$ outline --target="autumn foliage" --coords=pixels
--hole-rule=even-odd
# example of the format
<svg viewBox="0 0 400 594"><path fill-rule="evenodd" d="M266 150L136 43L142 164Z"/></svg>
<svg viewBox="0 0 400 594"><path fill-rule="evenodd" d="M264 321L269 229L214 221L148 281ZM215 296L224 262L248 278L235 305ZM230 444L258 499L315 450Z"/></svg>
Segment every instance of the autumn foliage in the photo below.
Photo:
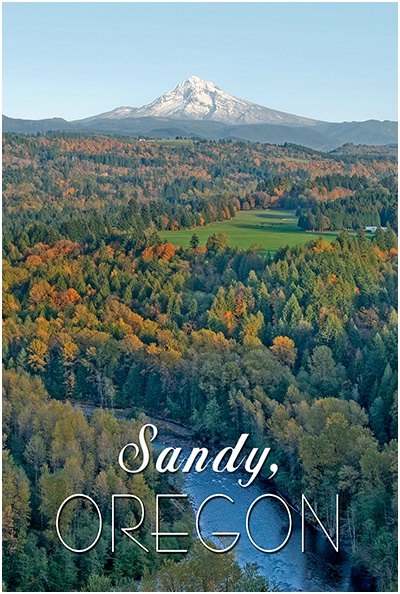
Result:
<svg viewBox="0 0 400 594"><path fill-rule="evenodd" d="M287 365L291 367L294 365L296 359L297 349L295 348L295 344L293 340L286 336L278 336L273 339L273 343L270 348L273 353L278 360L282 363Z"/></svg>

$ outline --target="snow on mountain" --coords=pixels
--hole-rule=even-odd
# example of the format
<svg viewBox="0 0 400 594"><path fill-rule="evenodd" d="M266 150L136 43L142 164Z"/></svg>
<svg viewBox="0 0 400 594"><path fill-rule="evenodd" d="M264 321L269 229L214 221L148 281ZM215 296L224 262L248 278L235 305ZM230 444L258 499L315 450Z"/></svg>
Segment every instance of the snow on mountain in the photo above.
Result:
<svg viewBox="0 0 400 594"><path fill-rule="evenodd" d="M135 111L134 117L160 117L178 119L210 120L233 124L283 123L287 124L314 125L315 121L270 109L230 95L226 93L213 83L205 81L195 76L191 77L151 103L140 108Z"/></svg>
<svg viewBox="0 0 400 594"><path fill-rule="evenodd" d="M185 120L209 120L234 125L268 123L292 125L315 125L317 121L282 112L267 108L233 96L226 93L213 83L205 81L195 76L192 76L152 102L139 108L121 107L109 112L95 116L96 118L115 119L151 117ZM86 118L91 120L95 118Z"/></svg>
<svg viewBox="0 0 400 594"><path fill-rule="evenodd" d="M100 119L113 119L117 120L132 116L138 109L126 106L122 106L115 109L111 111L106 112L85 118L79 121L87 123Z"/></svg>

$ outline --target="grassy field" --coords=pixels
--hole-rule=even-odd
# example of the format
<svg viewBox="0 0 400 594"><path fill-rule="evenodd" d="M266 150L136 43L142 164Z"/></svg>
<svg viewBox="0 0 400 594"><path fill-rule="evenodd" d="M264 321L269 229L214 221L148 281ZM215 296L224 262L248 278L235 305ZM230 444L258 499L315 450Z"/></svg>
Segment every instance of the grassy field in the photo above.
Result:
<svg viewBox="0 0 400 594"><path fill-rule="evenodd" d="M178 146L189 145L193 144L193 140L189 138L178 138L174 139L170 138L167 138L163 139L149 139L149 142L155 143L156 144L172 146Z"/></svg>
<svg viewBox="0 0 400 594"><path fill-rule="evenodd" d="M228 234L230 246L237 246L245 249L256 243L262 244L266 251L275 252L282 246L289 245L303 244L315 237L321 235L328 241L332 241L338 234L334 232L314 233L301 231L297 226L297 218L292 210L266 210L241 211L236 214L235 218L229 221L214 223L202 228L176 231L164 231L159 233L161 237L177 247L188 247L192 235L196 233L200 241L200 245L204 246L209 236L218 232L222 232Z"/></svg>

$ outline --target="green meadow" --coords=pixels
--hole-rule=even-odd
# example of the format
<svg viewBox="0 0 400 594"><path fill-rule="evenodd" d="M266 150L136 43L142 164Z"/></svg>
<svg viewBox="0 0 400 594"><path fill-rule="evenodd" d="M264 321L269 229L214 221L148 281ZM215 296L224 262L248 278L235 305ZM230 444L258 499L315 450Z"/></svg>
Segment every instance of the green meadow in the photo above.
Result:
<svg viewBox="0 0 400 594"><path fill-rule="evenodd" d="M177 247L188 247L191 238L194 233L198 236L200 241L199 245L205 246L209 236L220 231L228 235L230 247L236 246L245 249L256 243L262 244L266 251L275 252L281 247L287 245L291 246L305 243L314 237L321 236L328 241L332 241L338 234L334 232L313 233L303 231L297 227L297 218L294 210L269 209L265 210L237 211L235 218L228 221L213 223L205 227L195 229L174 231L163 231L159 233L161 237Z"/></svg>

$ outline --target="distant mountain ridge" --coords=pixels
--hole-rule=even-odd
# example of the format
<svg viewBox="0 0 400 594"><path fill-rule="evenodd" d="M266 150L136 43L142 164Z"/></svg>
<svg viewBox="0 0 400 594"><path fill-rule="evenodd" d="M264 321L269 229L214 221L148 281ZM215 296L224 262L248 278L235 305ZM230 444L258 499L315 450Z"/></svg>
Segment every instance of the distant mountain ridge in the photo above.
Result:
<svg viewBox="0 0 400 594"><path fill-rule="evenodd" d="M176 136L197 137L215 140L226 139L282 144L286 142L292 142L320 150L332 150L345 143L374 145L397 144L397 122L372 120L365 122L354 122L332 123L315 120L271 109L233 96L226 93L213 83L205 81L195 76L191 77L152 102L139 108L126 106L80 120L68 122L61 118L52 118L41 120L26 120L3 117L3 132L34 133L45 133L49 131L69 131L167 138Z"/></svg>

